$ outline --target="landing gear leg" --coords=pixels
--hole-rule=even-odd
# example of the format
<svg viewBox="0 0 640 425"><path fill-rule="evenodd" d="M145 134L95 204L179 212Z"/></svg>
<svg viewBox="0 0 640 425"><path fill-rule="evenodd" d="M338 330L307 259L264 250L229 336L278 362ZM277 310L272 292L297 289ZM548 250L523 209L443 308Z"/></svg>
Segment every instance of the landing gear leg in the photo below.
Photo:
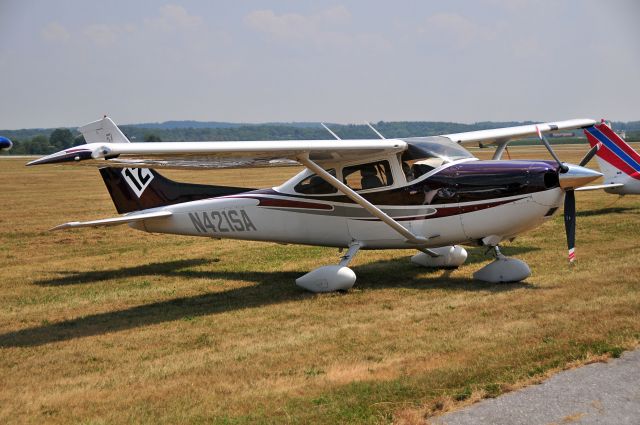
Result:
<svg viewBox="0 0 640 425"><path fill-rule="evenodd" d="M341 261L338 265L324 266L316 269L296 279L296 284L301 287L309 291L317 293L322 292L329 292L350 289L354 284L356 280L356 276L352 269L347 267L363 245L360 241L353 241L349 246L347 253L341 257Z"/></svg>
<svg viewBox="0 0 640 425"><path fill-rule="evenodd" d="M495 260L473 274L474 279L491 283L510 282L518 282L525 279L531 275L531 271L527 264L521 260L504 256L501 251L498 245L494 245L492 248L495 256Z"/></svg>

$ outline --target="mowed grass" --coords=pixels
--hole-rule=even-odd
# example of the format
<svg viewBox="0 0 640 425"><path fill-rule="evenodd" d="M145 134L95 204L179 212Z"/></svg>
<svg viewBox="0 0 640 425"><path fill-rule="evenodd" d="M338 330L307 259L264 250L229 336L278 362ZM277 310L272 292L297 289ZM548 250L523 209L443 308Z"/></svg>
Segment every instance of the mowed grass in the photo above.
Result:
<svg viewBox="0 0 640 425"><path fill-rule="evenodd" d="M525 260L534 274L523 283L494 285L472 281L471 274L491 260L481 248L471 248L468 263L456 270L426 270L410 264L411 251L364 251L351 263L359 279L348 293L313 295L295 286L293 279L318 266L337 263L339 255L335 249L149 234L122 227L55 232L46 230L62 222L115 216L115 210L96 169L64 166L24 167L25 159L0 159L0 249L3 257L0 284L0 423L327 423L421 423L438 412L531 383L556 370L614 355L636 346L640 337L640 293L639 276L640 196L620 198L600 192L578 193L578 265L568 267L562 215L504 247L504 253ZM273 186L297 171L293 168L248 170L165 172L168 176L183 180L254 187ZM558 147L562 159L577 163L587 147ZM512 157L549 157L543 149L524 147L510 150Z"/></svg>

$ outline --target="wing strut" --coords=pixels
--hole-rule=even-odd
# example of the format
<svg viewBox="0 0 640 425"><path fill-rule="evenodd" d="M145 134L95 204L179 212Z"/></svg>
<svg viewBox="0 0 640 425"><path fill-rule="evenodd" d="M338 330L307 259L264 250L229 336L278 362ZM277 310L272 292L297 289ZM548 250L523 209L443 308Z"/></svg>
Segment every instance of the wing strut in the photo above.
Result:
<svg viewBox="0 0 640 425"><path fill-rule="evenodd" d="M337 140L341 140L342 139L327 126L323 123L321 122L320 124Z"/></svg>
<svg viewBox="0 0 640 425"><path fill-rule="evenodd" d="M386 138L377 130L367 121L365 121L365 124L381 138L379 139L381 139L385 140Z"/></svg>
<svg viewBox="0 0 640 425"><path fill-rule="evenodd" d="M374 216L378 218L407 239L411 243L422 245L427 242L427 238L415 235L381 210L358 194L346 185L330 174L321 167L309 159L307 152L298 156L297 160L345 195L358 204Z"/></svg>
<svg viewBox="0 0 640 425"><path fill-rule="evenodd" d="M505 141L500 143L496 149L492 158L492 160L500 160L503 154L507 148L509 141Z"/></svg>

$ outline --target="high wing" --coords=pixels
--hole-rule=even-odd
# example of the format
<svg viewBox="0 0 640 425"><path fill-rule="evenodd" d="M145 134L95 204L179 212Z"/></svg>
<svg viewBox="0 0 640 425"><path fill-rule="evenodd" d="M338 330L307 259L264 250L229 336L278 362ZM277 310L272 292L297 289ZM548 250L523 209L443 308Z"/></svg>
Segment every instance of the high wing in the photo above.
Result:
<svg viewBox="0 0 640 425"><path fill-rule="evenodd" d="M520 139L536 136L538 127L542 133L562 130L581 129L594 125L596 122L590 119L574 119L572 120L534 124L519 126L459 133L443 135L452 141L466 146L480 143L483 144L501 144Z"/></svg>
<svg viewBox="0 0 640 425"><path fill-rule="evenodd" d="M226 168L244 166L280 165L285 161L295 161L298 156L306 154L315 161L321 163L327 161L346 161L404 151L407 145L405 141L392 139L382 140L372 140L290 140L286 141L196 142L126 143L92 143L69 149L32 161L27 165L82 161L84 165L120 167L137 167L160 168L168 167L219 168Z"/></svg>
<svg viewBox="0 0 640 425"><path fill-rule="evenodd" d="M131 143L109 117L88 124L78 129L89 143L68 149L31 161L27 165L62 163L115 167L160 168L231 168L252 166L285 165L300 162L298 158L305 157L320 164L339 161L365 160L403 151L408 148L408 143L400 139L334 140L241 141L166 142L154 143ZM441 136L461 145L481 144L497 144L502 149L511 141L536 135L538 127L542 132L583 128L594 125L595 121L588 119L571 120L452 134Z"/></svg>

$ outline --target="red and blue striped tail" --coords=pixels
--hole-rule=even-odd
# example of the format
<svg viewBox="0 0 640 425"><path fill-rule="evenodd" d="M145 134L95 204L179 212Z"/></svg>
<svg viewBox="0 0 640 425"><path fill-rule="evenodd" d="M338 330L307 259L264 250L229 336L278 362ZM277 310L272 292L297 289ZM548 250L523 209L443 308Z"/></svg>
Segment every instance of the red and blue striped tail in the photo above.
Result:
<svg viewBox="0 0 640 425"><path fill-rule="evenodd" d="M589 127L584 130L591 147L599 145L597 156L617 169L635 179L640 180L640 155L607 125L604 123Z"/></svg>

